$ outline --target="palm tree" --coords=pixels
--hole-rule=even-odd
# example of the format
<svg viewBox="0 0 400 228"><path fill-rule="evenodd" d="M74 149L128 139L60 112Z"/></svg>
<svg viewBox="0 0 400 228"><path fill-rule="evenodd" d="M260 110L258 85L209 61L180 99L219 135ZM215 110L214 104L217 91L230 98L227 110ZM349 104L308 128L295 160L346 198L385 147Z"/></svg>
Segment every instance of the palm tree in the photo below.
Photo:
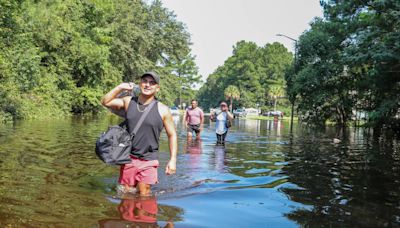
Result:
<svg viewBox="0 0 400 228"><path fill-rule="evenodd" d="M282 97L283 97L284 93L284 91L282 87L280 86L272 86L269 91L269 96L271 96L274 101L274 111L276 111L276 107L278 99Z"/></svg>
<svg viewBox="0 0 400 228"><path fill-rule="evenodd" d="M230 100L230 112L232 112L233 100L233 99L238 100L240 97L240 93L239 89L235 86L233 85L229 85L224 91L225 98Z"/></svg>

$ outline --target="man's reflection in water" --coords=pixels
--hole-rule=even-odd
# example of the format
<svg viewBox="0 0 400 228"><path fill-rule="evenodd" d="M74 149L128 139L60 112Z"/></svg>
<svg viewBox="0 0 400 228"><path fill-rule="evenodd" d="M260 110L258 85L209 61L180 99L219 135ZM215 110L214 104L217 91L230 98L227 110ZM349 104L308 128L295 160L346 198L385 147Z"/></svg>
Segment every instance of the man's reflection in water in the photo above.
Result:
<svg viewBox="0 0 400 228"><path fill-rule="evenodd" d="M187 153L192 154L201 154L202 152L202 141L201 139L197 139L193 140L192 139L188 139L186 149Z"/></svg>
<svg viewBox="0 0 400 228"><path fill-rule="evenodd" d="M188 138L186 146L186 148L185 148L188 155L188 162L189 168L193 171L199 170L202 165L201 163L202 155L201 157L202 151L202 140L200 139L195 139L195 140Z"/></svg>
<svg viewBox="0 0 400 228"><path fill-rule="evenodd" d="M157 202L155 196L133 196L129 198L121 199L118 209L120 215L120 219L104 219L99 221L99 225L104 228L125 227L144 227L149 228L156 227L160 227L157 223L157 219L158 207ZM174 227L173 222L169 222L163 227Z"/></svg>

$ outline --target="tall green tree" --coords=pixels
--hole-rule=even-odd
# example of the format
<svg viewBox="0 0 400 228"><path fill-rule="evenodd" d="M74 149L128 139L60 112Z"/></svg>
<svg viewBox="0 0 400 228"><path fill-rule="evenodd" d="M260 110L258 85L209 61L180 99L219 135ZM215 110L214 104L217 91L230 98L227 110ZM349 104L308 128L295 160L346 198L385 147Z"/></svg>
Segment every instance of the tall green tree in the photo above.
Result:
<svg viewBox="0 0 400 228"><path fill-rule="evenodd" d="M198 68L195 63L195 57L191 55L187 55L189 56L186 56L182 59L178 59L178 61L175 66L175 73L178 78L179 94L178 102L177 103L179 107L183 107L182 102L190 103L190 100L194 98L193 95L193 90L195 85L201 81L201 77L198 73Z"/></svg>
<svg viewBox="0 0 400 228"><path fill-rule="evenodd" d="M399 114L400 106L398 95L400 91L398 72L400 72L400 43L398 42L400 35L399 29L400 21L398 14L400 10L400 2L395 0L377 1L360 1L352 0L346 1L329 0L321 2L324 9L324 19L316 19L311 25L311 29L307 31L300 37L298 45L298 61L296 61L296 75L287 82L290 88L291 94L298 94L298 108L303 118L308 121L323 123L327 120L332 120L339 124L344 125L354 116L355 111L361 111L367 114L367 125L372 126L379 132L382 128L392 128L400 130L400 120L395 116Z"/></svg>
<svg viewBox="0 0 400 228"><path fill-rule="evenodd" d="M136 81L144 71L154 70L161 75L162 91L158 98L169 106L176 101L181 84L176 73L180 70L186 59L191 60L191 68L197 69L190 58L190 36L183 23L177 20L173 12L163 7L161 1L146 2L141 0L118 0L114 1L96 0L83 1L77 0L35 0L13 1L5 0L0 2L0 119L22 119L69 115L71 113L88 113L101 111L99 100L104 93L122 81ZM185 70L184 77L193 79L197 77L197 72Z"/></svg>
<svg viewBox="0 0 400 228"><path fill-rule="evenodd" d="M240 93L239 89L236 86L230 85L224 90L224 94L226 98L230 100L230 110L232 113L233 105L233 100L238 100L240 97Z"/></svg>
<svg viewBox="0 0 400 228"><path fill-rule="evenodd" d="M399 114L400 104L398 96L400 92L400 80L399 76L400 68L400 30L400 19L399 15L400 9L400 2L395 0L375 1L358 1L352 0L347 2L331 1L323 2L325 17L332 23L338 23L342 24L342 29L345 29L347 38L343 54L343 58L349 69L349 74L355 78L355 93L360 110L365 110L368 114L368 124L378 129L382 129L385 125L388 127L395 127L400 131L399 119L394 117Z"/></svg>
<svg viewBox="0 0 400 228"><path fill-rule="evenodd" d="M217 105L217 102L224 99L224 92L227 87L231 85L235 86L239 89L240 95L240 100L236 101L238 106L247 107L255 107L257 103L262 106L269 104L269 99L268 90L273 85L278 85L283 87L285 71L292 64L292 54L280 43L267 44L263 47L259 47L253 42L239 41L233 48L233 54L225 61L223 65L217 68L207 79L206 83L199 89L198 96L202 104L205 104L206 107L211 107Z"/></svg>
<svg viewBox="0 0 400 228"><path fill-rule="evenodd" d="M271 88L270 86L269 93L268 91L270 98L271 96L274 102L274 111L276 111L276 107L277 105L278 99L283 97L284 95L284 91L283 87L279 86L272 86Z"/></svg>
<svg viewBox="0 0 400 228"><path fill-rule="evenodd" d="M332 23L326 23L322 20L318 19L311 24L311 29L303 34L300 38L298 44L298 58L296 62L296 68L299 69L296 77L294 81L295 87L295 93L299 95L298 104L298 109L304 121L312 123L323 124L329 119L343 125L348 121L351 115L351 111L353 100L349 93L353 87L353 78L348 75L346 71L342 56L343 47L340 45L346 38L342 30L339 29L340 24Z"/></svg>

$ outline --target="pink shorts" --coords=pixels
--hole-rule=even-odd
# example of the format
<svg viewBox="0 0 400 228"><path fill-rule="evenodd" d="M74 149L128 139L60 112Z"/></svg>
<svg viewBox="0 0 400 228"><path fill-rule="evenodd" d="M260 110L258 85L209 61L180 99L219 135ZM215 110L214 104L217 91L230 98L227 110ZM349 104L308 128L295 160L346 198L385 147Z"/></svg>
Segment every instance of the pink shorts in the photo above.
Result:
<svg viewBox="0 0 400 228"><path fill-rule="evenodd" d="M132 158L132 162L128 164L122 165L121 164L120 171L119 184L125 184L131 186L136 186L139 181L146 184L154 184L158 183L158 179L157 170L159 164L158 160L150 160L150 161L139 159L134 157L130 157Z"/></svg>

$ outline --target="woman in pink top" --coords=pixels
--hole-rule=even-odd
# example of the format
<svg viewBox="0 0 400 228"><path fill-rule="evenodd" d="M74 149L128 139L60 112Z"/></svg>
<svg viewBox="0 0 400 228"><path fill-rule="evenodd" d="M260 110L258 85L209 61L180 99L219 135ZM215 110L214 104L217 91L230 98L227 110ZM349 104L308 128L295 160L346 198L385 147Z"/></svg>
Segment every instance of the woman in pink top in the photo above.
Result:
<svg viewBox="0 0 400 228"><path fill-rule="evenodd" d="M203 128L204 116L203 110L199 108L197 100L193 99L191 102L191 107L186 110L185 117L187 130L187 134L188 138L191 138L194 131L196 134L196 139L200 138L200 134Z"/></svg>

